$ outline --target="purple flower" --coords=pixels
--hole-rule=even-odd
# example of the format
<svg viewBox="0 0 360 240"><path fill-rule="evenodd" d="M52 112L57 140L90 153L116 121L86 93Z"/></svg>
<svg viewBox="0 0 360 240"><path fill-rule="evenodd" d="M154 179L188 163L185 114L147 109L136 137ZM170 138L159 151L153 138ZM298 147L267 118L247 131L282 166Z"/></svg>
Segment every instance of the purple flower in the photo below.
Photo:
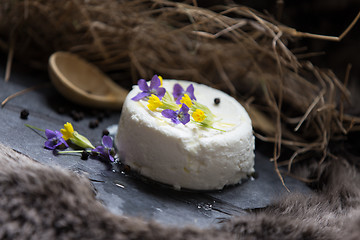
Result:
<svg viewBox="0 0 360 240"><path fill-rule="evenodd" d="M115 152L113 148L113 141L111 137L106 135L104 135L102 139L102 144L101 146L97 146L96 148L92 150L93 155L97 158L101 159L102 160L108 160L112 162L114 162L114 158Z"/></svg>
<svg viewBox="0 0 360 240"><path fill-rule="evenodd" d="M53 130L46 129L45 132L45 134L48 139L45 143L45 148L53 150L60 146L60 145L64 144L66 146L64 147L69 147L67 143L62 136L63 136L61 132L57 131L51 131Z"/></svg>
<svg viewBox="0 0 360 240"><path fill-rule="evenodd" d="M170 118L173 123L177 124L181 123L184 125L190 121L190 115L188 114L189 108L184 104L182 104L182 106L180 110L174 111L170 109L166 109L162 111L162 115L167 118Z"/></svg>
<svg viewBox="0 0 360 240"><path fill-rule="evenodd" d="M177 104L180 104L180 101L184 95L185 94L187 94L190 98L192 100L196 100L195 96L194 95L194 88L192 84L190 84L187 88L185 92L183 88L180 84L175 84L173 88L173 96L176 101Z"/></svg>
<svg viewBox="0 0 360 240"><path fill-rule="evenodd" d="M151 86L148 86L146 80L142 79L141 78L138 82L139 89L143 91L141 92L131 99L131 100L138 101L153 94L155 95L161 100L163 96L164 96L166 91L165 88L159 87L161 86L161 82L158 76L156 75L154 75L151 80L150 85Z"/></svg>

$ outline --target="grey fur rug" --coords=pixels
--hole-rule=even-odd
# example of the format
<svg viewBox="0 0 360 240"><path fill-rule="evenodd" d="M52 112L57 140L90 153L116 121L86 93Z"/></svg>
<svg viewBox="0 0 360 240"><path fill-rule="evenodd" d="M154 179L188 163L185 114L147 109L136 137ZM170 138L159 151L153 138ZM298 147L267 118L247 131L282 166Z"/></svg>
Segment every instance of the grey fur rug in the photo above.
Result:
<svg viewBox="0 0 360 240"><path fill-rule="evenodd" d="M360 174L344 160L340 159L322 169L321 186L316 194L308 195L290 194L262 211L255 212L245 216L235 217L218 228L206 229L165 227L155 222L148 222L134 218L113 215L96 199L90 183L86 178L62 169L45 166L0 144L0 239L88 239L206 239L354 239L360 239ZM303 174L312 174L309 169Z"/></svg>

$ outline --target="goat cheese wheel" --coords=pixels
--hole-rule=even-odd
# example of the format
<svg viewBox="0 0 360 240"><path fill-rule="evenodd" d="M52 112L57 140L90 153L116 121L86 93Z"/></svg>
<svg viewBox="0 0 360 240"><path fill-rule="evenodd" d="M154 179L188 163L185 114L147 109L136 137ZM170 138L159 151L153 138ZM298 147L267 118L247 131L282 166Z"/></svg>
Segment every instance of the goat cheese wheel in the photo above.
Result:
<svg viewBox="0 0 360 240"><path fill-rule="evenodd" d="M170 185L177 189L206 190L218 190L227 185L237 184L254 172L254 139L250 117L240 103L230 96L223 92L205 85L187 81L173 80L163 80L163 87L171 93L175 84L179 84L185 89L192 83L196 101L206 106L215 117L212 126L203 126L193 120L185 124L175 123L169 118L163 116L160 109L153 111L149 110L147 100L135 101L131 99L141 92L138 85L133 86L124 103L115 140L119 155L121 161L142 175L158 182Z"/></svg>

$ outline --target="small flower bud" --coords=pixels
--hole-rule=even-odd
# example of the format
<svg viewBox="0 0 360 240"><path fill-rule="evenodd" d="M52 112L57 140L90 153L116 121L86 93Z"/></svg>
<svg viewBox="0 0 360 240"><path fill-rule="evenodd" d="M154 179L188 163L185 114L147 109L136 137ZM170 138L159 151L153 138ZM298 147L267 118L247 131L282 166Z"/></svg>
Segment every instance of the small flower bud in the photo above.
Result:
<svg viewBox="0 0 360 240"><path fill-rule="evenodd" d="M74 143L74 144L80 147L85 148L90 148L94 149L95 148L87 138L75 131L73 133L73 137L69 139Z"/></svg>

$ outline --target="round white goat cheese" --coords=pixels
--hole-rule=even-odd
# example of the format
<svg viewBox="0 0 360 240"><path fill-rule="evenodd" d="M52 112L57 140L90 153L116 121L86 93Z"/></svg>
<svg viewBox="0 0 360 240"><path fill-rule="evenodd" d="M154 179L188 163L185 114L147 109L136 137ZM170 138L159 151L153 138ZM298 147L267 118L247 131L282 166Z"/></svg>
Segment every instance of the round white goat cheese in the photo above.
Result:
<svg viewBox="0 0 360 240"><path fill-rule="evenodd" d="M171 80L163 80L163 87L171 93L174 85L178 83L185 89L192 83L194 87L194 94L197 101L209 108L215 117L213 125L209 127L205 127L192 120L186 124L176 124L161 114L161 108L151 112L147 106L148 102L144 100L136 101L131 99L142 91L135 85L128 95L124 103L119 123L118 131L115 142L119 152L120 160L142 175L156 181L171 185L176 189L209 190L221 189L226 185L232 185L240 182L250 174L254 172L254 139L251 121L248 114L238 101L223 92L204 85L187 81ZM219 103L214 102L215 97L219 99Z"/></svg>

